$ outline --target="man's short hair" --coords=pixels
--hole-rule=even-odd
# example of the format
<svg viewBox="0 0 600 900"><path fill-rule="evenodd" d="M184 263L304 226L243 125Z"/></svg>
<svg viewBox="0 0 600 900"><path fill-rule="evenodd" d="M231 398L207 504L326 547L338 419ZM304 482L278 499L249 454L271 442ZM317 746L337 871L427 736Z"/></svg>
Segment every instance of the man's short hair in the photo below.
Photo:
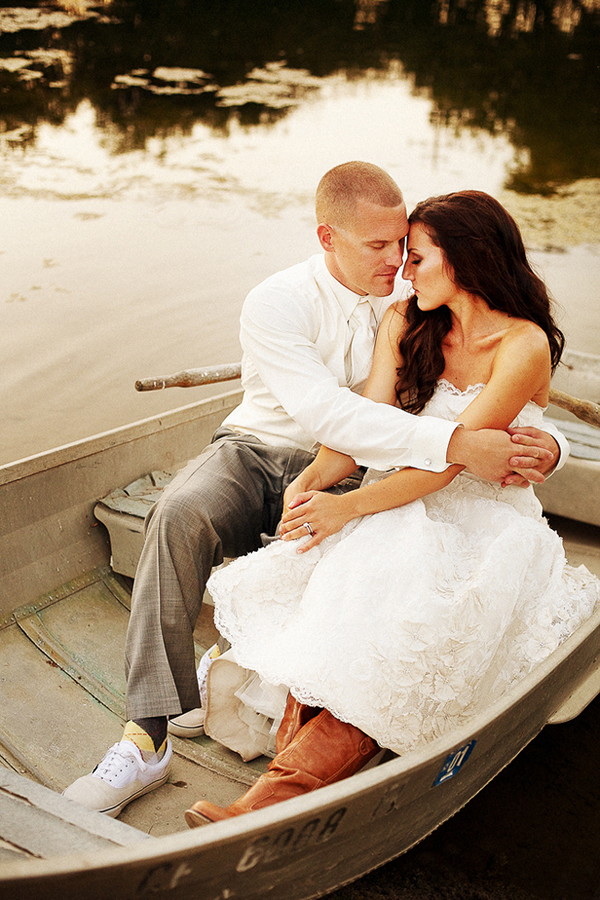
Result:
<svg viewBox="0 0 600 900"><path fill-rule="evenodd" d="M352 161L338 165L327 172L320 181L316 193L316 209L317 221L342 228L347 227L351 222L356 204L359 199L384 207L397 207L403 202L402 192L391 176L381 168L373 164L360 161Z"/></svg>

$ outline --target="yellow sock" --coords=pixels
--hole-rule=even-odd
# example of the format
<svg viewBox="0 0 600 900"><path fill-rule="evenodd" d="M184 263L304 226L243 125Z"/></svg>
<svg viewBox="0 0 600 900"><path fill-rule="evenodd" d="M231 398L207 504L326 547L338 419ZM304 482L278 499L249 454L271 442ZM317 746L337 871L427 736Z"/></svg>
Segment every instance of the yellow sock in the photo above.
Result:
<svg viewBox="0 0 600 900"><path fill-rule="evenodd" d="M140 725L131 720L126 723L122 740L130 740L137 746L144 760L148 761L156 755L160 760L166 748L166 738L157 750L151 737Z"/></svg>

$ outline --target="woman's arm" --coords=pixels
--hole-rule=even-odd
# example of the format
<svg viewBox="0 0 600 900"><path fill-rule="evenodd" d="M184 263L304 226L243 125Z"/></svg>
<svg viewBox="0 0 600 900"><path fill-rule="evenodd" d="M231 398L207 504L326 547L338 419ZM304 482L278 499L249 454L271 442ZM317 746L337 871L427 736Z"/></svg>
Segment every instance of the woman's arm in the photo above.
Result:
<svg viewBox="0 0 600 900"><path fill-rule="evenodd" d="M534 399L541 405L546 405L550 375L550 359L547 341L541 329L531 323L516 323L503 339L494 359L491 375L485 388L457 419L466 429L475 430L487 428L506 429L529 400ZM463 468L455 465L442 473L429 473L413 469L404 469L375 484L339 496L317 493L298 495L283 520L282 533L286 539L296 539L304 534L303 523L309 521L316 534L300 548L300 553L319 543L324 537L337 531L353 518L400 506L445 487Z"/></svg>

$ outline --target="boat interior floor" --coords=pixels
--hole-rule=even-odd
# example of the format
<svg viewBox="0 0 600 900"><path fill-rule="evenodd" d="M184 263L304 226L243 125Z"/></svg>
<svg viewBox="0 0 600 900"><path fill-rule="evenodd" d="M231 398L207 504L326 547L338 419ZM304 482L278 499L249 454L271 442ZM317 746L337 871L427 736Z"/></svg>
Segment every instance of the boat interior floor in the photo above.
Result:
<svg viewBox="0 0 600 900"><path fill-rule="evenodd" d="M93 769L110 746L121 739L125 715L124 647L130 600L130 581L104 567L88 573L16 611L0 630L0 679L2 698L0 709L0 850L4 855L18 853L46 857L72 846L79 828L81 849L106 840L126 843L124 824L137 830L131 834L137 840L187 829L183 811L201 797L225 805L239 797L269 763L264 756L250 763L205 736L185 740L172 736L174 753L172 771L167 784L126 807L118 822L88 811L59 796L66 786ZM205 603L195 633L197 659L219 637L213 625L212 606ZM42 827L42 818L56 816L56 828ZM27 811L28 827L20 825ZM98 818L107 824L92 824ZM50 842L42 847L46 834Z"/></svg>
<svg viewBox="0 0 600 900"><path fill-rule="evenodd" d="M124 646L131 594L131 581L105 566L87 573L15 611L4 623L0 623L0 680L2 700L0 707L0 862L8 856L46 857L70 848L98 846L101 842L120 843L187 830L183 811L202 797L225 806L241 795L266 767L268 760L263 757L245 764L240 757L204 736L186 740L173 737L174 763L168 783L127 806L117 821L92 813L61 797L60 792L76 778L91 771L111 745L121 739L125 715ZM551 522L563 536L569 558L576 566L582 562L600 576L600 528L564 520ZM206 602L195 632L197 659L217 638L211 606ZM44 819L55 818L56 827L47 828Z"/></svg>

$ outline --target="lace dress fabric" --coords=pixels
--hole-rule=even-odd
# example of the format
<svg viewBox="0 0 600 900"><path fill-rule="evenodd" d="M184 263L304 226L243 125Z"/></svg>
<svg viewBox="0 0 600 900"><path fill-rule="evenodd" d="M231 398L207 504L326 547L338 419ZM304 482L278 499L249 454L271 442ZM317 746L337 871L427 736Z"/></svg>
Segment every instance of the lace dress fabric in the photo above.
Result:
<svg viewBox="0 0 600 900"><path fill-rule="evenodd" d="M576 569L567 564L560 537L549 528L532 488L502 487L463 472L445 489L408 505L355 520L305 554L297 555L297 542L276 542L215 572L207 584L215 603L215 621L219 631L231 641L237 662L273 685L287 685L300 702L323 707L371 735L381 745L402 754L456 726L499 697L565 640L591 613L600 599L600 583L583 565ZM442 379L425 411L429 414L454 420L483 388L480 384L461 391ZM512 424L541 426L543 410L530 401ZM385 477L387 473L368 472L364 484Z"/></svg>

